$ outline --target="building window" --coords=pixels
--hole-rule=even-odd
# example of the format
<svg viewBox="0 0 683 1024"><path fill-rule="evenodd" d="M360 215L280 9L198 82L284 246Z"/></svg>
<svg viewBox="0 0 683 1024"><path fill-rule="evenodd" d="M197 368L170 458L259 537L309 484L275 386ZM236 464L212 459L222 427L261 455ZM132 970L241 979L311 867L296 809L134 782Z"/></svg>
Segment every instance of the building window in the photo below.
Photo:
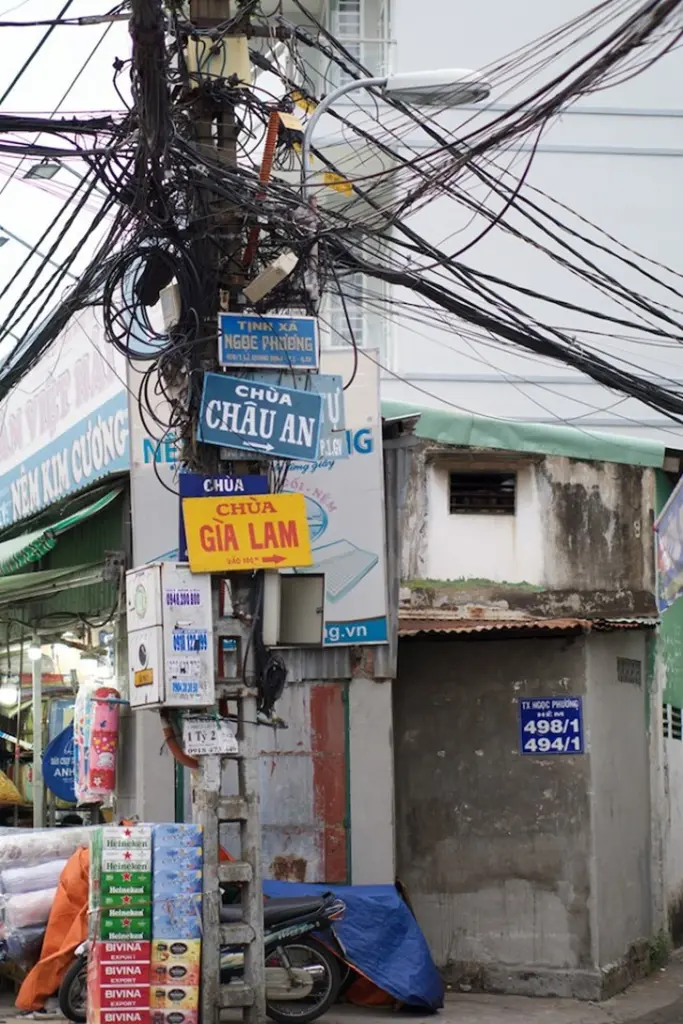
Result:
<svg viewBox="0 0 683 1024"><path fill-rule="evenodd" d="M663 704L663 733L665 738L669 738L680 741L683 737L683 718L681 708L667 704Z"/></svg>
<svg viewBox="0 0 683 1024"><path fill-rule="evenodd" d="M329 292L327 318L329 329L329 348L345 348L354 342L359 347L364 347L366 334L363 304L365 288L364 276L359 272L339 279L339 290L334 290Z"/></svg>
<svg viewBox="0 0 683 1024"><path fill-rule="evenodd" d="M326 0L324 21L325 26L350 54L373 74L380 76L390 73L392 43L391 38L391 21L390 0ZM347 82L350 76L332 62L323 74L330 86L336 86ZM356 103L362 97L355 97Z"/></svg>
<svg viewBox="0 0 683 1024"><path fill-rule="evenodd" d="M620 683L630 684L641 687L642 683L642 662L639 660L624 658L617 658L617 681Z"/></svg>
<svg viewBox="0 0 683 1024"><path fill-rule="evenodd" d="M451 514L504 515L515 515L516 474L487 472L472 473L468 472L451 472L450 477L449 500L449 510Z"/></svg>

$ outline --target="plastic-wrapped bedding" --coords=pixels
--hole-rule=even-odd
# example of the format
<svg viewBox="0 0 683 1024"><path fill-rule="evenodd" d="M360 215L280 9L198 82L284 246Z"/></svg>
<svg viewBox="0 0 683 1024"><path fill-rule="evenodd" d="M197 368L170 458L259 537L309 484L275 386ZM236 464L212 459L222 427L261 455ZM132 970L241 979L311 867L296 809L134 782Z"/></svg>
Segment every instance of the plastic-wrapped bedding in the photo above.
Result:
<svg viewBox="0 0 683 1024"><path fill-rule="evenodd" d="M3 906L2 912L6 937L11 935L14 931L36 925L46 925L56 893L56 887L54 888L2 897Z"/></svg>
<svg viewBox="0 0 683 1024"><path fill-rule="evenodd" d="M0 941L0 961L10 961L24 967L32 966L38 960L45 933L45 925L37 925L17 930L8 935L6 939Z"/></svg>
<svg viewBox="0 0 683 1024"><path fill-rule="evenodd" d="M81 828L61 828L34 830L12 829L12 835L0 834L0 879L7 868L28 868L51 861L68 859L79 847L88 845L91 826Z"/></svg>
<svg viewBox="0 0 683 1024"><path fill-rule="evenodd" d="M0 871L0 891L10 895L35 892L43 890L56 888L62 871L67 862L67 858L58 860L52 860L29 867L16 867Z"/></svg>

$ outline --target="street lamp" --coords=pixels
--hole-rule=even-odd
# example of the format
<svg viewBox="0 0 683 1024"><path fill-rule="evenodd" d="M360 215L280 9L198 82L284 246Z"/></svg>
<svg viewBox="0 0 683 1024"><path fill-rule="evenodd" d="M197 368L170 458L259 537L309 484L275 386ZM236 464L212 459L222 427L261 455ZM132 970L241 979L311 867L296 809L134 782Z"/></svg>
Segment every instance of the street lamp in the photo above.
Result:
<svg viewBox="0 0 683 1024"><path fill-rule="evenodd" d="M306 125L302 145L301 194L308 201L310 184L308 180L308 170L313 135L319 119L342 97L356 90L378 89L388 97L408 103L428 106L453 107L485 99L490 94L491 84L475 71L462 69L446 69L442 70L413 72L353 80L345 83L327 95L317 106Z"/></svg>

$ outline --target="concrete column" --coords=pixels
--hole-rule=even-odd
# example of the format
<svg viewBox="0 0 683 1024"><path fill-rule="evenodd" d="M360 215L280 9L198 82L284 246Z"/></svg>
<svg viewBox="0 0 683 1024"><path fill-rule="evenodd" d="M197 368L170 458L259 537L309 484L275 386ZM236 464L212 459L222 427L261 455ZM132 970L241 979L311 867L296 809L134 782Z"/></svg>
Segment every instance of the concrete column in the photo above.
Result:
<svg viewBox="0 0 683 1024"><path fill-rule="evenodd" d="M351 862L351 884L393 884L395 876L394 807L394 768L392 702L392 682L358 677L352 680L349 689L349 748L350 772Z"/></svg>

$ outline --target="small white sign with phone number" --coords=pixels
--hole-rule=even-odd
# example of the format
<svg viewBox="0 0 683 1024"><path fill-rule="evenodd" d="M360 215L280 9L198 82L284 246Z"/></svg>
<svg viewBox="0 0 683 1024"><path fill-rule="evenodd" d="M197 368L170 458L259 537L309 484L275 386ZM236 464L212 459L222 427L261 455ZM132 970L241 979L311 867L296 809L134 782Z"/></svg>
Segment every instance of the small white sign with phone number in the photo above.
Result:
<svg viewBox="0 0 683 1024"><path fill-rule="evenodd" d="M192 716L184 718L183 725L183 746L186 753L191 756L199 757L203 756L232 755L237 754L239 749L237 739L228 722L223 719L218 719L208 716Z"/></svg>

